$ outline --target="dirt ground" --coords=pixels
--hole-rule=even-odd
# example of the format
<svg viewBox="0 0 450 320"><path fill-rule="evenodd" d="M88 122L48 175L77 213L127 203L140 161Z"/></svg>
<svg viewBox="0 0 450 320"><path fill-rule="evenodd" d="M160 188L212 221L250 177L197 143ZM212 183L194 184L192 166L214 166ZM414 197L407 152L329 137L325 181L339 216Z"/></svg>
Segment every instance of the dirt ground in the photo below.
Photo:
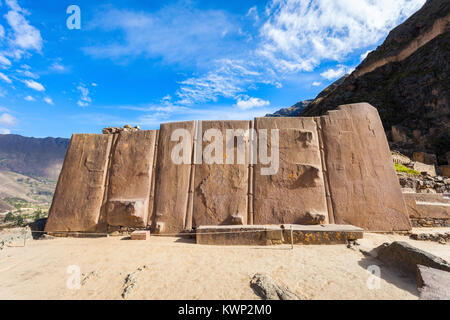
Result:
<svg viewBox="0 0 450 320"><path fill-rule="evenodd" d="M147 241L132 241L117 237L91 239L63 238L48 240L28 240L24 248L22 240L0 252L0 299L123 299L122 294L128 274L134 273L134 284L127 299L259 299L248 284L255 273L267 273L277 282L285 285L303 299L419 299L415 279L410 279L396 271L383 266L376 259L365 257L358 248L371 249L383 243L399 240L408 242L417 247L450 261L450 246L436 243L410 240L407 236L371 234L367 232L356 249L350 249L343 245L321 246L295 246L294 251L288 246L258 247L232 247L196 245L193 240L174 238L153 237ZM366 284L371 282L371 275L367 270L367 266L378 265L381 269L378 289ZM81 282L80 288L76 287L78 278ZM76 275L79 269L81 276Z"/></svg>

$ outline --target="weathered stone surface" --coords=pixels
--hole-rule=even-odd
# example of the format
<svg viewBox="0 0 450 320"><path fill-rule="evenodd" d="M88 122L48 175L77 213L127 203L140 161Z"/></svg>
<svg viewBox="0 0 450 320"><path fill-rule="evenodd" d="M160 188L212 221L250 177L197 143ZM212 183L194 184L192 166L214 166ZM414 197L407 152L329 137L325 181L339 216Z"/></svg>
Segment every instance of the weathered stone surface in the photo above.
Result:
<svg viewBox="0 0 450 320"><path fill-rule="evenodd" d="M172 161L171 154L174 147L181 142L177 141L171 141L172 133L177 129L184 129L188 131L192 140L194 136L194 121L190 122L182 122L161 124L159 137L158 150L158 158L156 170L155 197L155 205L153 221L153 230L158 233L177 233L189 228L193 217L187 217L190 180L191 176L191 164L176 164ZM188 143L193 146L193 140ZM192 146L190 152L192 153Z"/></svg>
<svg viewBox="0 0 450 320"><path fill-rule="evenodd" d="M220 131L222 135L222 141L219 143L223 146L219 159L224 164L209 164L205 156L210 154L207 148L215 141L206 141L203 138L203 148L204 152L203 163L195 165L194 182L193 223L193 227L204 225L220 225L247 224L248 180L248 137L249 121L202 121L202 138L204 133L211 129L216 129ZM234 154L227 154L227 144L234 145L233 150ZM237 138L231 134L231 130L236 130ZM241 149L239 150L237 141L241 140ZM242 156L240 160L238 154ZM211 155L215 156L214 151ZM229 134L227 137L227 130Z"/></svg>
<svg viewBox="0 0 450 320"><path fill-rule="evenodd" d="M364 230L360 228L349 225L332 225L310 226L306 226L292 225L293 244L312 245L322 245L341 244L345 244L349 241L352 241L363 238ZM284 225L283 235L285 243L291 243L291 229L290 225Z"/></svg>
<svg viewBox="0 0 450 320"><path fill-rule="evenodd" d="M95 135L79 134L73 135L58 182L45 230L48 232L70 231L87 232L96 232L100 231L97 227L103 202L105 189L105 183L112 140L112 135Z"/></svg>
<svg viewBox="0 0 450 320"><path fill-rule="evenodd" d="M411 193L409 194L403 194L404 197L407 204L409 216L416 219L429 219L427 218L435 219L450 220L450 199L444 198L442 194L423 194Z"/></svg>
<svg viewBox="0 0 450 320"><path fill-rule="evenodd" d="M253 289L258 296L265 300L299 300L299 297L294 293L290 291L287 287L278 285L271 277L266 274L255 274L250 283L251 288Z"/></svg>
<svg viewBox="0 0 450 320"><path fill-rule="evenodd" d="M440 168L442 175L446 177L450 177L450 165L443 165L441 166L440 167Z"/></svg>
<svg viewBox="0 0 450 320"><path fill-rule="evenodd" d="M430 165L419 162L414 162L413 165L413 169L421 173L424 173L433 177L434 177L438 174L436 174L436 169L434 165Z"/></svg>
<svg viewBox="0 0 450 320"><path fill-rule="evenodd" d="M140 231L136 231L132 232L130 236L131 240L149 240L150 238L150 231L146 230L138 230Z"/></svg>
<svg viewBox="0 0 450 320"><path fill-rule="evenodd" d="M370 231L387 231L410 230L411 226L394 167L386 138L377 110L368 103L355 104L340 106L338 111L330 111L327 115L320 118L325 154L327 177L329 182L332 207L335 223L356 225Z"/></svg>
<svg viewBox="0 0 450 320"><path fill-rule="evenodd" d="M353 226L341 225L327 225L315 226L293 225L249 225L247 226L201 226L197 229L196 240L198 244L211 245L272 245L287 244L318 245L345 244L350 241L359 239L363 237L364 230ZM293 241L291 241L291 233L293 236Z"/></svg>
<svg viewBox="0 0 450 320"><path fill-rule="evenodd" d="M308 223L307 213L314 211L328 213L326 202L320 148L316 124L312 118L257 118L254 125L260 134L262 129L267 129L267 155L271 153L271 129L279 129L279 167L277 173L272 175L262 175L262 169L270 166L261 163L260 158L253 171L254 181L254 224L281 224L286 223L297 224ZM259 148L266 148L259 143ZM325 223L329 221L327 215Z"/></svg>
<svg viewBox="0 0 450 320"><path fill-rule="evenodd" d="M450 272L440 270L419 265L417 267L417 278L418 288L420 292L420 300L450 300Z"/></svg>
<svg viewBox="0 0 450 320"><path fill-rule="evenodd" d="M413 155L412 160L415 161L420 162L424 164L433 165L437 164L437 159L436 155L423 152L414 152Z"/></svg>
<svg viewBox="0 0 450 320"><path fill-rule="evenodd" d="M253 121L199 121L162 124L160 131L139 131L105 135L74 135L58 186L48 224L48 230L55 232L123 232L150 227L157 233L172 234L194 229L202 225L292 224L317 225L330 223L351 224L374 231L410 230L410 222L384 134L376 109L367 104L346 105L321 118L260 118ZM436 177L435 185L446 189L445 178ZM241 149L234 146L234 134L244 141ZM306 235L297 237L301 243L316 243ZM212 147L216 133L221 140L216 149ZM263 240L273 244L283 240L267 237ZM344 241L353 235L341 237L331 237L333 241ZM210 129L219 129L210 138L203 133L211 133ZM316 241L322 243L329 235L325 234ZM240 151L227 152L227 145ZM227 136L231 129L240 131ZM428 186L428 180L421 184ZM265 153L269 161L265 162Z"/></svg>
<svg viewBox="0 0 450 320"><path fill-rule="evenodd" d="M450 271L450 264L441 258L412 246L405 242L394 242L390 244L383 244L376 249L378 257L378 259L387 264L402 270L414 278L416 275L417 269L417 265L420 265L446 271Z"/></svg>
<svg viewBox="0 0 450 320"><path fill-rule="evenodd" d="M107 212L107 221L110 226L147 227L148 216L149 198L152 179L152 172L156 134L156 130L151 131L141 131L133 133L123 132L120 133L114 146L112 153L111 165L109 173L109 183L108 200L106 208Z"/></svg>

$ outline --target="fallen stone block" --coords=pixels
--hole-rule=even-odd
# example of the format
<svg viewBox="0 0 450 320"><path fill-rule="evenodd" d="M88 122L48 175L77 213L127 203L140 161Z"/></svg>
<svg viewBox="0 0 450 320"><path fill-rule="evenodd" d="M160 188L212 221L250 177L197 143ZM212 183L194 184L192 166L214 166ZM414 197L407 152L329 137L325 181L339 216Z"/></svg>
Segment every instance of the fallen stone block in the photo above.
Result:
<svg viewBox="0 0 450 320"><path fill-rule="evenodd" d="M131 233L131 240L148 240L150 237L150 231L146 230L141 230L143 231L135 231Z"/></svg>
<svg viewBox="0 0 450 320"><path fill-rule="evenodd" d="M299 297L294 293L290 291L287 287L278 285L271 277L266 274L255 274L250 283L251 287L255 292L260 297L265 300L299 300Z"/></svg>
<svg viewBox="0 0 450 320"><path fill-rule="evenodd" d="M417 265L421 265L445 271L450 271L450 264L446 261L430 253L424 251L412 246L408 243L398 241L400 242L394 242L390 244L386 243L376 248L378 259L388 265L398 268L412 277L416 277L417 269Z"/></svg>
<svg viewBox="0 0 450 320"><path fill-rule="evenodd" d="M348 241L352 241L363 238L364 229L349 225L326 225L310 226L292 225L293 244L316 245L347 244ZM284 231L283 231L285 242L287 244L291 243L291 225L284 225Z"/></svg>
<svg viewBox="0 0 450 320"><path fill-rule="evenodd" d="M248 225L246 226L202 226L197 229L197 244L214 245L268 245L291 244L317 245L346 244L347 242L362 238L364 230L357 227L345 225L322 225L318 226L300 225ZM293 240L291 242L291 233Z"/></svg>
<svg viewBox="0 0 450 320"><path fill-rule="evenodd" d="M436 171L436 169L434 165L430 165L419 162L414 162L413 165L413 169L421 173L425 173L433 177L437 176Z"/></svg>
<svg viewBox="0 0 450 320"><path fill-rule="evenodd" d="M421 300L450 300L450 272L440 270L419 265L417 267L417 282Z"/></svg>

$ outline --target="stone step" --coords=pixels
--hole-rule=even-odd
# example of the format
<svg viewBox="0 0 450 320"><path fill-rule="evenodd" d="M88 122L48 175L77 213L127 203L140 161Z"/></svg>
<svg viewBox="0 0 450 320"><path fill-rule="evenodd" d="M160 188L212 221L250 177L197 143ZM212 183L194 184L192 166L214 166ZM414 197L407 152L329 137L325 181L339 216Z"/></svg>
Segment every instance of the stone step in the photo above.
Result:
<svg viewBox="0 0 450 320"><path fill-rule="evenodd" d="M291 244L291 233L294 244L317 245L345 244L349 241L363 238L364 230L355 226L347 225L316 225L312 226L300 225L237 225L233 226L201 226L196 229L196 240L197 244L212 245L268 245Z"/></svg>
<svg viewBox="0 0 450 320"><path fill-rule="evenodd" d="M450 204L450 198L444 194L433 194L413 193L405 193L402 195L406 198L411 198L415 200L416 202L435 203Z"/></svg>

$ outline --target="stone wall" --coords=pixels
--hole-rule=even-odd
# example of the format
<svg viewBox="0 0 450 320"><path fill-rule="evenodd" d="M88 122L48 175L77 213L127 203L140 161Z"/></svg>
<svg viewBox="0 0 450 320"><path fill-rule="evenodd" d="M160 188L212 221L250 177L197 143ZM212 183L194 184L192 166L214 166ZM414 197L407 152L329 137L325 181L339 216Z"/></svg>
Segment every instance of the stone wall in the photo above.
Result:
<svg viewBox="0 0 450 320"><path fill-rule="evenodd" d="M47 232L111 232L127 229L149 229L160 234L174 234L191 230L203 225L310 224L336 223L350 224L374 231L410 230L411 226L389 151L387 140L376 109L367 104L345 105L325 116L313 118L259 118L252 121L197 121L162 124L160 130L107 132L102 135L73 135L60 177L46 228ZM272 144L277 135L279 143L279 161L273 174L262 175L271 165L261 161L261 151L266 150L270 157ZM223 149L215 149L213 153L216 162L210 163L205 155L216 141L203 133L216 128L222 135ZM173 162L174 153L185 155L180 163ZM175 135L177 129L188 133L188 138ZM234 142L243 138L241 153ZM176 149L182 144L184 138L189 150ZM229 129L234 129L235 135L227 135ZM260 135L267 132L267 142ZM227 145L231 146L232 154L227 152Z"/></svg>

